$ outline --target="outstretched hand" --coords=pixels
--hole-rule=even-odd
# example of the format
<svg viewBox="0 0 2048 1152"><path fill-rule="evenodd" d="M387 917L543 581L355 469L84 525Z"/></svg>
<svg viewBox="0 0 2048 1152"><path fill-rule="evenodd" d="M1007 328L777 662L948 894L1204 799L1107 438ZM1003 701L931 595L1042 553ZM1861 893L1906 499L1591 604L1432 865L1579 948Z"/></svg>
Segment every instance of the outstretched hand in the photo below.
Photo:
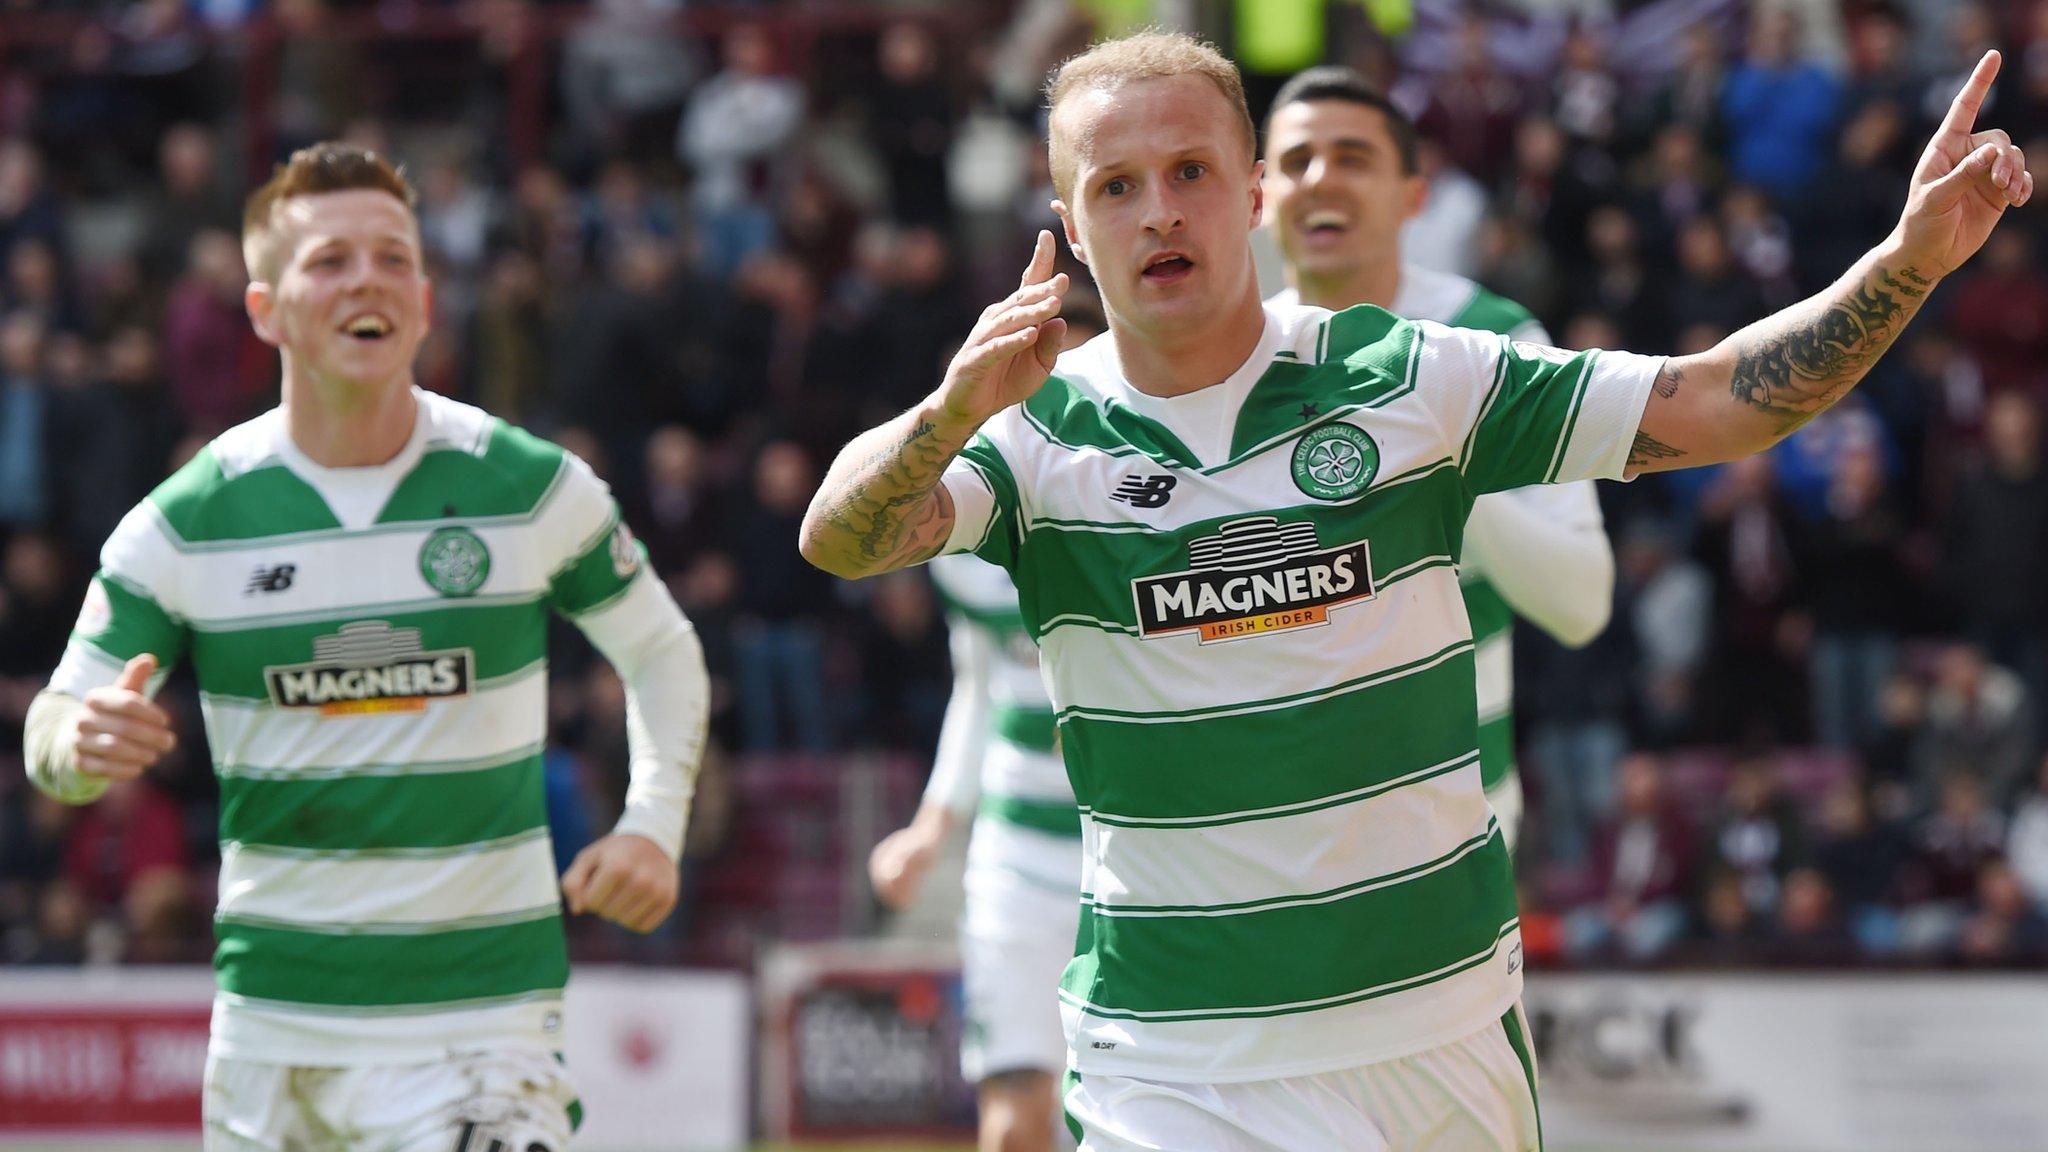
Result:
<svg viewBox="0 0 2048 1152"><path fill-rule="evenodd" d="M948 415L974 428L1002 410L1031 397L1046 380L1062 347L1066 324L1057 316L1070 279L1064 273L1054 274L1055 243L1050 232L1041 230L1018 290L984 310L965 343L950 364L939 396Z"/></svg>
<svg viewBox="0 0 2048 1152"><path fill-rule="evenodd" d="M2021 151L2001 129L1974 130L1976 117L2000 68L2001 54L1991 50L1984 55L1958 94L1915 168L1899 230L1900 239L1912 266L1934 279L1956 269L1981 247L2008 207L2026 203L2035 187Z"/></svg>

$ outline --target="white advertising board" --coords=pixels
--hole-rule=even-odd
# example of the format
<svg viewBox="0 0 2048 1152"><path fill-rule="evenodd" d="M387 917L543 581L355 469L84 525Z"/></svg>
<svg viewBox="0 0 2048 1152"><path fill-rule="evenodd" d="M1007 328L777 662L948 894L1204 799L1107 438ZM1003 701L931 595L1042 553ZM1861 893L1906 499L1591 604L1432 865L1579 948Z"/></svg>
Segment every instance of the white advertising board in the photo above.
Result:
<svg viewBox="0 0 2048 1152"><path fill-rule="evenodd" d="M203 969L0 970L0 1148L55 1146L102 1148L153 1138L150 1148L197 1148L211 973ZM737 1152L747 1146L751 1096L748 1076L753 1026L747 978L733 973L616 968L585 965L574 970L568 994L567 1054L587 1115L573 1148L593 1152Z"/></svg>
<svg viewBox="0 0 2048 1152"><path fill-rule="evenodd" d="M2020 975L1813 976L1532 976L1525 997L1541 1069L1541 1104L1547 1143L1562 1149L1624 1152L2043 1152L2048 1149L2048 977Z"/></svg>

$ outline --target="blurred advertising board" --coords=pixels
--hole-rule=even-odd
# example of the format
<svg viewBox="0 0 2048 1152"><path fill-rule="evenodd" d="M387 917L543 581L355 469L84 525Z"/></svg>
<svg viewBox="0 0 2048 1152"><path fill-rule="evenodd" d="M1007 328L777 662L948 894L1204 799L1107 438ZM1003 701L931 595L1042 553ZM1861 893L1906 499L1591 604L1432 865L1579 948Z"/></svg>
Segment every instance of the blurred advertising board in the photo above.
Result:
<svg viewBox="0 0 2048 1152"><path fill-rule="evenodd" d="M1573 1149L1706 1152L2038 1152L2048 1148L2048 979L2040 975L1953 974L1757 976L1662 974L1651 976L1541 975L1530 978L1525 1000L1540 1066L1542 1118L1549 1143Z"/></svg>
<svg viewBox="0 0 2048 1152"><path fill-rule="evenodd" d="M958 1051L962 1018L957 953L949 946L918 942L870 941L781 947L766 954L759 968L762 1025L759 1076L764 1134L771 1139L973 1139L974 1091L959 1076Z"/></svg>
<svg viewBox="0 0 2048 1152"><path fill-rule="evenodd" d="M96 1147L128 1136L188 1137L197 1144L212 980L208 969L34 969L0 968L0 1148L32 1138ZM752 1032L748 983L742 975L583 966L573 976L568 995L567 1055L587 1111L577 1146L611 1152L733 1152L746 1146L749 1125L747 1059Z"/></svg>
<svg viewBox="0 0 2048 1152"><path fill-rule="evenodd" d="M2048 976L1968 974L1758 976L1694 973L1641 975L1534 975L1525 1000L1539 1057L1546 1144L1559 1152L2048 1152ZM772 952L761 968L762 1034L759 1079L764 1132L773 1139L970 1137L973 1099L957 1072L958 984L952 949L938 945L879 942L791 947Z"/></svg>

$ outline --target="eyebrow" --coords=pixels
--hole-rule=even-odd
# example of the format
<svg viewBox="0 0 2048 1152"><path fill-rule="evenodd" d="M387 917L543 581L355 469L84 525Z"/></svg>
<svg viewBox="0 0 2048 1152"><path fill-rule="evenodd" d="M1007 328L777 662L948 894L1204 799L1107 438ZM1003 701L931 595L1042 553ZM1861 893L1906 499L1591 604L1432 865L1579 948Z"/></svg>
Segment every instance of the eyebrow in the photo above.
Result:
<svg viewBox="0 0 2048 1152"><path fill-rule="evenodd" d="M1330 142L1330 147L1338 151L1349 150L1376 152L1384 149L1376 142L1364 136L1341 136ZM1303 140L1282 150L1279 155L1282 159L1313 148L1315 141Z"/></svg>

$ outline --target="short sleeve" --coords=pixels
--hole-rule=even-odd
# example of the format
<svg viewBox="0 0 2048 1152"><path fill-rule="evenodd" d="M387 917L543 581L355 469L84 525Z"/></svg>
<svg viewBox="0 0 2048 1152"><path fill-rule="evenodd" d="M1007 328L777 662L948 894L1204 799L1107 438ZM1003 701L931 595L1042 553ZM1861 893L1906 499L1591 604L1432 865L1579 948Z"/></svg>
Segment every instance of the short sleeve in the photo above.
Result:
<svg viewBox="0 0 2048 1152"><path fill-rule="evenodd" d="M1417 325L1423 345L1418 359L1417 390L1434 411L1472 490L1483 493L1537 484L1622 477L1629 450L1663 358L1600 350L1577 352L1427 323Z"/></svg>
<svg viewBox="0 0 2048 1152"><path fill-rule="evenodd" d="M954 522L944 553L968 552L1013 572L1022 538L1021 508L1015 475L1004 455L985 431L976 435L943 474L942 481L953 502Z"/></svg>
<svg viewBox="0 0 2048 1152"><path fill-rule="evenodd" d="M563 504L546 517L547 534L563 548L549 581L548 596L553 609L565 615L578 616L608 605L623 595L647 561L644 547L634 538L606 484L583 461L565 453L563 487L553 498Z"/></svg>
<svg viewBox="0 0 2048 1152"><path fill-rule="evenodd" d="M74 696L113 683L128 660L143 653L155 654L160 669L151 689L187 651L188 630L176 607L179 555L154 507L144 502L123 518L101 550L101 566L90 582L63 657L49 684L53 690Z"/></svg>

